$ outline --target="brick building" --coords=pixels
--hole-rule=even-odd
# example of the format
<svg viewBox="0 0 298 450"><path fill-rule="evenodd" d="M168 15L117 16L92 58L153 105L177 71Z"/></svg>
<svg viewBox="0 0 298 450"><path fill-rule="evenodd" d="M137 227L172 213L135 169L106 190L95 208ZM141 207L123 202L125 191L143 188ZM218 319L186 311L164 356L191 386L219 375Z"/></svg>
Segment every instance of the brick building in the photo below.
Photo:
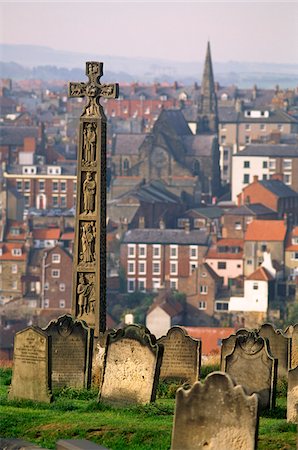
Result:
<svg viewBox="0 0 298 450"><path fill-rule="evenodd" d="M243 239L248 225L252 220L263 219L269 220L278 218L278 212L262 204L258 203L254 203L250 204L245 204L241 206L225 211L221 219L222 225L222 238Z"/></svg>
<svg viewBox="0 0 298 450"><path fill-rule="evenodd" d="M242 192L238 196L238 204L243 205L253 203L260 203L277 212L278 218L284 218L286 215L292 224L298 224L298 193L289 186L288 186L279 179L279 175L273 175L274 178L267 180L259 180L257 176L254 176L253 182L243 188Z"/></svg>
<svg viewBox="0 0 298 450"><path fill-rule="evenodd" d="M3 302L22 297L22 277L26 272L27 261L28 255L27 250L23 242L2 242L0 245L0 298Z"/></svg>
<svg viewBox="0 0 298 450"><path fill-rule="evenodd" d="M288 236L286 244L285 253L285 275L289 281L295 281L298 276L298 226L295 226L291 231Z"/></svg>
<svg viewBox="0 0 298 450"><path fill-rule="evenodd" d="M241 154L243 150L248 144L269 142L273 140L273 135L278 136L288 135L292 133L297 133L298 129L298 123L296 119L283 110L270 110L267 105L260 108L250 107L243 107L241 100L235 102L235 106L219 108L219 134L220 156L220 163L223 183L231 183L233 178L232 171L232 158L233 154Z"/></svg>
<svg viewBox="0 0 298 450"><path fill-rule="evenodd" d="M162 288L168 288L180 291L180 279L189 277L195 269L199 267L207 250L209 242L209 238L206 230L196 230L190 231L184 230L162 229L134 229L127 232L124 236L120 252L120 263L124 270L127 281L127 292L142 291L157 291Z"/></svg>
<svg viewBox="0 0 298 450"><path fill-rule="evenodd" d="M76 163L66 163L59 165L21 165L8 166L4 172L4 178L6 181L8 189L16 190L24 196L25 208L29 208L34 207L38 209L63 208L71 208L75 205L76 191Z"/></svg>
<svg viewBox="0 0 298 450"><path fill-rule="evenodd" d="M43 255L41 269L41 308L48 309L59 309L70 312L71 308L71 299L72 279L71 275L72 269L72 256L65 249L58 245L49 250L45 250Z"/></svg>
<svg viewBox="0 0 298 450"><path fill-rule="evenodd" d="M285 241L287 233L287 224L282 220L254 220L248 224L247 230L245 234L244 253L244 275L247 277L253 273L263 262L264 256L264 252L269 252L271 255L272 262L282 264L285 259Z"/></svg>

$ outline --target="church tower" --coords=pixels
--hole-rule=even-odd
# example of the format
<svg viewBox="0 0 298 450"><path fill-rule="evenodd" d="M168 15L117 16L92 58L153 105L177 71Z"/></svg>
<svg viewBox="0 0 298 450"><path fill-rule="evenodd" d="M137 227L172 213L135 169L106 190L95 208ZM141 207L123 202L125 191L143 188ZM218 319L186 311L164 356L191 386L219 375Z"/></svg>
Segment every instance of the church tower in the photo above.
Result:
<svg viewBox="0 0 298 450"><path fill-rule="evenodd" d="M208 41L203 74L203 77L201 85L201 90L200 101L198 106L197 129L197 133L201 134L204 133L217 133L218 121L217 100L214 81L210 46L210 42Z"/></svg>

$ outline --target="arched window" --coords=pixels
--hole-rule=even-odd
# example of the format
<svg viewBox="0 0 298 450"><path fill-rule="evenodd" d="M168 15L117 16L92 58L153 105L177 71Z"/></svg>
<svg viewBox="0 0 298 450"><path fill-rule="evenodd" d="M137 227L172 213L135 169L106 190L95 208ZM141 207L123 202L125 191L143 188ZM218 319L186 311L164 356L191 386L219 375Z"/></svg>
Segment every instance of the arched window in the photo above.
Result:
<svg viewBox="0 0 298 450"><path fill-rule="evenodd" d="M129 170L130 164L128 159L126 159L128 158L124 159L123 164L123 170L125 174L127 174Z"/></svg>
<svg viewBox="0 0 298 450"><path fill-rule="evenodd" d="M200 164L198 160L195 160L193 163L193 175L199 175L200 173Z"/></svg>

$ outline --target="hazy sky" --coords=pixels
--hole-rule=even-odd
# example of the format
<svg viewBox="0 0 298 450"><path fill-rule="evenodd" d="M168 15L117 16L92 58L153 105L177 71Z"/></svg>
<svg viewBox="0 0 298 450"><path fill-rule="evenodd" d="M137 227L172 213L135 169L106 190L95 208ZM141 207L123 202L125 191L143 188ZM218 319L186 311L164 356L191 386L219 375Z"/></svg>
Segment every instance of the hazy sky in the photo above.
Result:
<svg viewBox="0 0 298 450"><path fill-rule="evenodd" d="M125 1L115 2L17 2L0 2L1 21L0 26L0 43L45 45L55 49L88 52L105 55L136 57L140 56L182 61L191 61L202 60L205 54L207 39L211 39L213 61L246 61L288 63L298 63L298 2L236 2L152 2L129 2Z"/></svg>

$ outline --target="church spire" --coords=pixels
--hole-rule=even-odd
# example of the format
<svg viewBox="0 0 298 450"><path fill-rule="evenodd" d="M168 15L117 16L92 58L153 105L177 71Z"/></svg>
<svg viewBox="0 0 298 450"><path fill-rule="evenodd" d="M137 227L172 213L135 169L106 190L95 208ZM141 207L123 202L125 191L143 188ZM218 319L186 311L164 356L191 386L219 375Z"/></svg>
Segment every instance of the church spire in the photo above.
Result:
<svg viewBox="0 0 298 450"><path fill-rule="evenodd" d="M217 102L215 90L213 71L212 63L210 46L210 42L208 40L206 54L202 81L201 88L202 113L208 114L212 113L216 113L217 106Z"/></svg>
<svg viewBox="0 0 298 450"><path fill-rule="evenodd" d="M198 114L198 127L197 131L204 132L210 132L217 133L217 96L216 96L214 79L211 55L210 42L208 41L203 73L203 76L201 85L201 89L200 104Z"/></svg>

